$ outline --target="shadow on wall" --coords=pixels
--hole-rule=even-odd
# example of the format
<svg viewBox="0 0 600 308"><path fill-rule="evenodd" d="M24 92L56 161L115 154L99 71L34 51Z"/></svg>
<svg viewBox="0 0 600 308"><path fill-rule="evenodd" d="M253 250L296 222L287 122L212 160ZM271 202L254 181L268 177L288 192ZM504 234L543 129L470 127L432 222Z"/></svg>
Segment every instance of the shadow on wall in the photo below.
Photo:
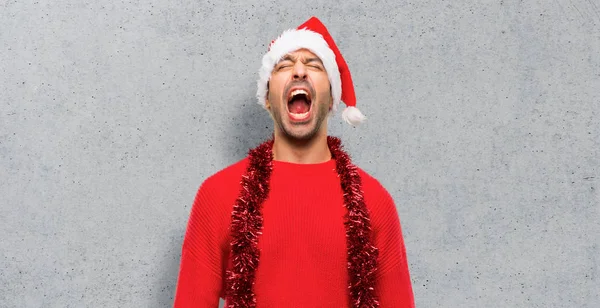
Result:
<svg viewBox="0 0 600 308"><path fill-rule="evenodd" d="M247 156L249 150L255 147L272 136L273 132L273 123L271 118L266 110L257 104L255 96L255 89L251 87L251 90L242 91L236 100L232 102L235 112L231 115L229 123L222 132L221 140L228 140L223 147L222 157L224 161L233 163ZM222 298L219 302L219 308L223 308L225 303Z"/></svg>
<svg viewBox="0 0 600 308"><path fill-rule="evenodd" d="M266 110L262 109L257 103L251 90L240 92L239 98L232 102L234 113L227 117L228 120L225 128L219 132L219 140L224 140L221 146L222 150L222 161L233 163L245 157L249 150L272 136L272 121ZM171 231L170 239L160 271L161 275L156 286L156 300L153 308L172 307L175 294L180 262L182 243L186 225ZM224 301L221 299L219 307L224 307Z"/></svg>
<svg viewBox="0 0 600 308"><path fill-rule="evenodd" d="M234 163L247 156L249 150L255 147L264 141L272 137L273 131L273 122L267 111L258 104L255 95L255 90L253 87L240 93L237 99L233 103L235 112L231 114L229 123L222 132L221 140L227 140L224 144L222 153L224 162Z"/></svg>

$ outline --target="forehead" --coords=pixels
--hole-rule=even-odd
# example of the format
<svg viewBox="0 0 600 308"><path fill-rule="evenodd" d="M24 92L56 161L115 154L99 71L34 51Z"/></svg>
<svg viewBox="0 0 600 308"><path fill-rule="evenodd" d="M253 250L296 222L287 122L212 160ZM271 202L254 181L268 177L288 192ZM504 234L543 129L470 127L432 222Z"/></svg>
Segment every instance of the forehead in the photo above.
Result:
<svg viewBox="0 0 600 308"><path fill-rule="evenodd" d="M295 51L290 52L283 56L282 59L290 58L294 60L301 59L299 60L315 58L319 60L321 60L314 53L307 49L303 48Z"/></svg>

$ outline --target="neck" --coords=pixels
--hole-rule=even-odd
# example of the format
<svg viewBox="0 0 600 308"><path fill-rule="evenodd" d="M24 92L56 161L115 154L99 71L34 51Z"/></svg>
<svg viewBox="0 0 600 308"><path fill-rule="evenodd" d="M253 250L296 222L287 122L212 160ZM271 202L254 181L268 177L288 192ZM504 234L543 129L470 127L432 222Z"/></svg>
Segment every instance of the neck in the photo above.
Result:
<svg viewBox="0 0 600 308"><path fill-rule="evenodd" d="M300 140L291 138L281 133L276 131L274 135L273 152L274 160L302 164L313 164L325 162L332 158L327 142L327 133L318 133L312 138L308 140Z"/></svg>

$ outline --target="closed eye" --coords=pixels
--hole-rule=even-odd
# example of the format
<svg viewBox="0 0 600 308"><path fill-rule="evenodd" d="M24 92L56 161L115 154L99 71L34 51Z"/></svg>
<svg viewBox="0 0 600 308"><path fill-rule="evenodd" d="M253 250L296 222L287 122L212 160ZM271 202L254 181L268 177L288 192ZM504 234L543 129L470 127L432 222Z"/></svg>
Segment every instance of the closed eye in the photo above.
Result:
<svg viewBox="0 0 600 308"><path fill-rule="evenodd" d="M320 59L318 58L310 58L305 61L305 65L306 65L309 67L322 70L323 69L323 65Z"/></svg>
<svg viewBox="0 0 600 308"><path fill-rule="evenodd" d="M284 63L280 64L277 68L277 70L281 70L282 69L291 67L293 65L290 63Z"/></svg>

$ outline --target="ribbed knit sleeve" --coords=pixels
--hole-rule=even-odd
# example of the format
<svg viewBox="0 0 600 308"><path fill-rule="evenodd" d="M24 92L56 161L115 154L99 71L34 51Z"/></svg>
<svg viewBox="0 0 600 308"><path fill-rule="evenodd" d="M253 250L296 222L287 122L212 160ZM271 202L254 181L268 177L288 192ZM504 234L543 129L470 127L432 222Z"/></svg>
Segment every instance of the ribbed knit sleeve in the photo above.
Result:
<svg viewBox="0 0 600 308"><path fill-rule="evenodd" d="M364 186L365 194L365 200L371 211L371 216L375 246L379 248L378 268L377 275L376 290L382 307L407 308L414 308L414 298L404 242L398 213L392 198L386 189L376 180L367 176Z"/></svg>
<svg viewBox="0 0 600 308"><path fill-rule="evenodd" d="M229 213L223 203L229 201L227 197L223 196L220 186L213 178L209 178L199 189L193 204L183 243L179 275L175 297L174 308L185 308L190 307L201 308L205 307L216 308L222 291L224 270L228 255L227 228L228 224L227 217Z"/></svg>

